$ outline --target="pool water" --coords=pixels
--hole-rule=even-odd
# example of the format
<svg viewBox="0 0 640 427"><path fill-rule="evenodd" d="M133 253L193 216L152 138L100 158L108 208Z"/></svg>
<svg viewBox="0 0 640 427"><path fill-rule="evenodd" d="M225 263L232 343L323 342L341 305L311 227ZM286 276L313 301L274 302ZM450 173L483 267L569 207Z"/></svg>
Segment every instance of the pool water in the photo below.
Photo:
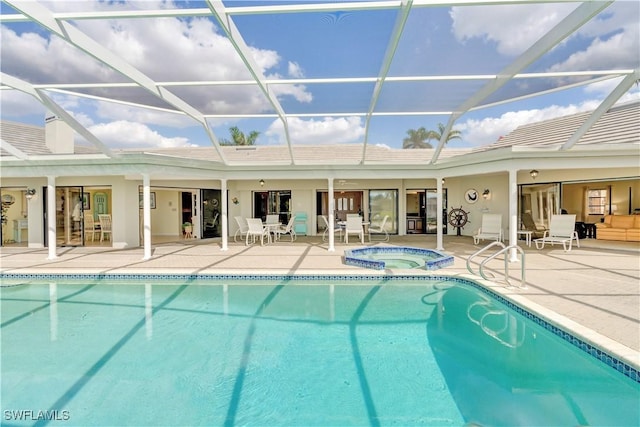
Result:
<svg viewBox="0 0 640 427"><path fill-rule="evenodd" d="M12 425L303 425L547 425L639 425L639 384L467 284L434 279L396 282L383 278L374 282L340 283L283 280L258 284L230 281L159 284L146 283L34 284L1 288L2 406L4 423ZM67 420L33 420L38 411L66 411ZM14 417L20 409L34 412L28 420Z"/></svg>
<svg viewBox="0 0 640 427"><path fill-rule="evenodd" d="M380 260L385 262L385 268L413 269L414 268L424 267L425 263L425 258L415 256L411 256L405 255L399 256L392 254L386 254L380 253L378 254L372 254L367 256L368 259L376 260Z"/></svg>

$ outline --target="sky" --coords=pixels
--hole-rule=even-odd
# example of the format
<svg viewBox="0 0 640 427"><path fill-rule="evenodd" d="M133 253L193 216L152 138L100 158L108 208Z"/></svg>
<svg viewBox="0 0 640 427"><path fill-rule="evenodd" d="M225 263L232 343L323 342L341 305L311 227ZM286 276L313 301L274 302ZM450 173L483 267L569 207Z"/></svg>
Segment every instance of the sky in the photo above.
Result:
<svg viewBox="0 0 640 427"><path fill-rule="evenodd" d="M396 20L397 10L370 10L236 15L232 17L260 73L268 80L291 80L269 87L282 109L293 116L287 119L289 137L294 144L326 144L366 142L400 149L409 129L437 129L438 123L447 123L450 115L437 113L454 111L483 86L487 80L425 81L386 81L373 109L390 115L372 117L367 126L365 114L372 106L375 81L344 83L295 80L312 79L378 77ZM414 7L410 12L386 75L396 77L498 74L580 4L563 2L522 5L447 7ZM217 21L211 17L74 20L73 25L107 50L152 79L161 82L247 81L253 78ZM87 129L112 148L211 146L205 131L193 118L172 112L172 106L141 88L62 89L46 92ZM574 77L515 79L483 101L499 105L471 110L461 115L453 126L463 134L447 146L459 148L489 144L523 124L595 109L621 79L611 79L552 93L553 88L577 82ZM126 77L33 22L1 22L0 66L2 72L33 84L129 82ZM640 65L640 2L617 1L523 70L528 73L638 69ZM217 138L229 139L229 127L238 126L243 132L258 131L257 145L283 144L286 140L284 126L272 104L256 84L172 86L168 90L209 117L208 122ZM41 4L55 12L192 8L207 8L203 2L141 1L48 1ZM47 112L35 98L15 90L1 90L0 95L0 119L42 125ZM224 3L228 7L293 3L236 1ZM636 84L618 102L640 100L640 92ZM7 3L1 3L2 14L14 13ZM73 90L90 96L75 96ZM121 102L106 102L109 97Z"/></svg>

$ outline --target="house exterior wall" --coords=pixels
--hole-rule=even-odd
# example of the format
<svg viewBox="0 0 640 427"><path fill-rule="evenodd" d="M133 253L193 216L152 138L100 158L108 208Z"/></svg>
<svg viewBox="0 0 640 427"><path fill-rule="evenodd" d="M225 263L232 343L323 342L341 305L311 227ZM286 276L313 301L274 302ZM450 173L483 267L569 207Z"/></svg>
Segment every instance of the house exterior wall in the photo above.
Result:
<svg viewBox="0 0 640 427"><path fill-rule="evenodd" d="M595 222L599 219L581 217L581 197L568 190L581 185L570 181L598 181L598 185L612 185L612 202L627 214L629 202L632 210L640 207L640 179L635 168L542 170L535 181L525 169L518 172L518 183L566 182L563 192L563 207L573 213L586 222ZM508 171L488 174L453 177L447 177L444 186L448 193L448 212L455 207L460 207L469 213L469 222L462 230L462 235L471 236L479 226L483 213L497 213L502 215L505 234L509 232L509 208ZM314 235L317 228L316 207L316 191L327 191L328 179L271 179L268 174L264 174L265 184L262 188L256 179L228 180L228 233L231 237L238 228L233 216L251 217L253 210L253 191L290 190L292 195L290 212L307 212L307 234ZM139 194L143 180L125 176L67 176L55 178L55 186L107 187L111 190L110 210L113 215L113 248L136 247L140 245L140 223ZM156 209L150 210L153 235L181 236L179 191L197 191L202 188L219 189L221 185L220 179L151 179L151 191L156 193ZM3 191L23 190L27 188L37 188L37 196L27 203L28 215L28 247L42 247L44 242L43 189L47 183L46 178L0 178ZM368 210L368 189L398 189L398 232L402 235L406 234L406 189L436 188L437 179L373 179L357 178L349 189L363 191L363 203ZM480 194L486 187L491 193L490 197L471 204L464 199L464 194L468 188L475 188ZM340 183L334 179L334 191L340 192ZM448 226L448 234L455 234L455 228ZM236 205L231 201L234 197L239 201Z"/></svg>

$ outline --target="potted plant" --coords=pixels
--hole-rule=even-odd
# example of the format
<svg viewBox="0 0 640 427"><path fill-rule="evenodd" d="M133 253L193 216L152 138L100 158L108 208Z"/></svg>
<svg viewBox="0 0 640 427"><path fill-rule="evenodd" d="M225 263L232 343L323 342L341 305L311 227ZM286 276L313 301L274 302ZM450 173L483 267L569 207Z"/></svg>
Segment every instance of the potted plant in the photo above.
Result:
<svg viewBox="0 0 640 427"><path fill-rule="evenodd" d="M185 238L190 237L192 237L193 227L192 228L192 223L187 221L182 224L183 231Z"/></svg>

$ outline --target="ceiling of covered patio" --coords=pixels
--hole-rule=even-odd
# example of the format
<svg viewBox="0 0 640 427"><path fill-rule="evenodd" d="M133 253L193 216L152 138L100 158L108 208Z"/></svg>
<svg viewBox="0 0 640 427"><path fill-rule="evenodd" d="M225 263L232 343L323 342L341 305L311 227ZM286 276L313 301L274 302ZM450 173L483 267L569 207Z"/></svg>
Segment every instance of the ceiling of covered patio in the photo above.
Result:
<svg viewBox="0 0 640 427"><path fill-rule="evenodd" d="M20 1L4 0L1 8L2 38L2 119L34 124L53 113L75 129L77 143L95 147L109 156L118 149L152 150L178 148L215 147L219 161L230 166L236 162L220 144L229 138L229 128L236 126L244 133L259 132L255 145L282 147L262 161L303 165L313 147L344 145L360 164L384 161L382 148L401 148L409 130L436 130L443 125L440 139L429 141L432 147L418 155L423 162L435 164L447 158L443 150L456 154L492 144L504 136L498 122L517 122L515 112L528 112L532 121L555 116L589 110L582 133L617 102L638 99L640 8L636 2L562 1L442 1L412 0L335 2L281 1L212 1L168 2ZM450 130L460 131L460 137L447 142Z"/></svg>

